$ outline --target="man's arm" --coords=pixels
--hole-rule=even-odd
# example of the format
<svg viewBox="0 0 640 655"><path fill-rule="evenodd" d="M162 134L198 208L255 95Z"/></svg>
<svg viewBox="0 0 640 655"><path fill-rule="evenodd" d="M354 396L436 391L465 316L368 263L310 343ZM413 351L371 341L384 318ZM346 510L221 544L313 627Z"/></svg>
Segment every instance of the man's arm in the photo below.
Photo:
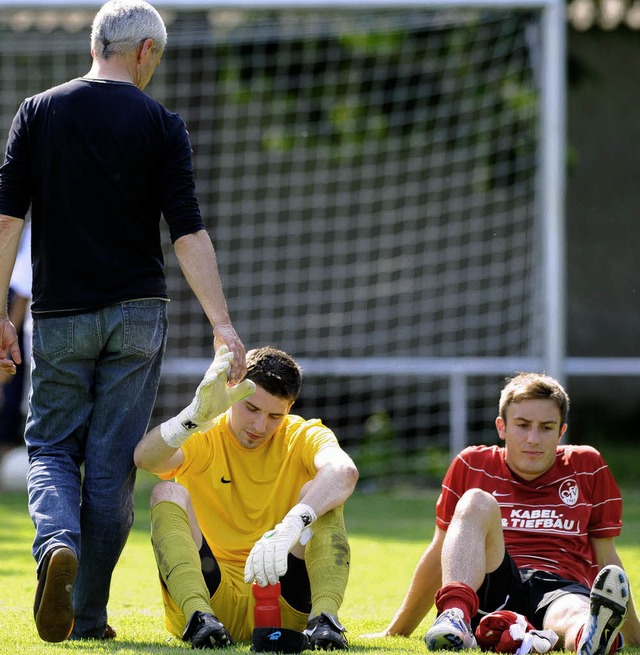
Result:
<svg viewBox="0 0 640 655"><path fill-rule="evenodd" d="M30 298L15 293L12 296L12 300L9 306L8 313L9 320L11 321L17 330L21 330L24 325Z"/></svg>
<svg viewBox="0 0 640 655"><path fill-rule="evenodd" d="M354 491L359 475L357 468L350 456L338 446L327 446L318 452L314 459L314 465L317 471L316 475L307 488L301 501L313 509L317 517L321 516L332 509L344 504Z"/></svg>
<svg viewBox="0 0 640 655"><path fill-rule="evenodd" d="M20 238L24 224L24 220L14 217L0 214L0 370L13 375L16 371L15 363L20 364L22 360L18 342L17 330L8 317L8 295L11 276L17 255Z"/></svg>
<svg viewBox="0 0 640 655"><path fill-rule="evenodd" d="M176 416L149 431L138 444L134 452L134 463L138 467L158 475L172 471L184 461L184 455L181 449L182 444L193 434L200 431L205 431L215 418L226 411L233 404L252 394L256 386L251 380L245 380L238 385L229 387L227 382L233 356L225 346L221 346L198 387L191 403Z"/></svg>
<svg viewBox="0 0 640 655"><path fill-rule="evenodd" d="M169 472L181 465L184 460L184 455L180 447L173 447L168 445L161 436L160 426L156 426L145 435L135 448L134 455L134 462L137 467L157 475L161 475Z"/></svg>
<svg viewBox="0 0 640 655"><path fill-rule="evenodd" d="M610 564L614 564L624 569L623 565L615 547L613 538L603 539L591 538L591 543L600 569L605 566ZM635 647L640 646L640 624L633 599L633 594L631 594L627 617L621 630L625 639L625 645Z"/></svg>
<svg viewBox="0 0 640 655"><path fill-rule="evenodd" d="M208 234L204 229L194 233L185 235L177 239L174 244L174 250L184 276L200 303L213 329L215 350L224 343L234 355L230 376L230 382L235 385L242 380L246 371L245 349L231 322L221 282L215 250Z"/></svg>
<svg viewBox="0 0 640 655"><path fill-rule="evenodd" d="M436 527L434 537L417 565L402 603L389 625L383 632L366 636L372 637L393 636L410 636L431 609L434 603L434 597L441 585L441 558L442 546L446 532Z"/></svg>
<svg viewBox="0 0 640 655"><path fill-rule="evenodd" d="M30 299L20 295L14 294L9 305L8 314L9 319L18 333L22 329L26 315L26 311L29 304ZM8 383L12 378L12 376L15 372L15 365L11 370L7 370L0 365L0 385Z"/></svg>

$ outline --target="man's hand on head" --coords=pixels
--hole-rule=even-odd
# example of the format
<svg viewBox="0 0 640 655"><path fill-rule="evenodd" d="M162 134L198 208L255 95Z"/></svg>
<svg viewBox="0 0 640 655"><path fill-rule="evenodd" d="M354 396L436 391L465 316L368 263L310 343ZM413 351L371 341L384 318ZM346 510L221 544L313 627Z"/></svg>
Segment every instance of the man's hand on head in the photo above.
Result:
<svg viewBox="0 0 640 655"><path fill-rule="evenodd" d="M228 375L230 384L238 384L244 377L246 373L246 352L243 344L232 325L228 324L222 324L216 326L213 331L214 335L214 349L218 352L221 348L226 347L232 354L230 370Z"/></svg>

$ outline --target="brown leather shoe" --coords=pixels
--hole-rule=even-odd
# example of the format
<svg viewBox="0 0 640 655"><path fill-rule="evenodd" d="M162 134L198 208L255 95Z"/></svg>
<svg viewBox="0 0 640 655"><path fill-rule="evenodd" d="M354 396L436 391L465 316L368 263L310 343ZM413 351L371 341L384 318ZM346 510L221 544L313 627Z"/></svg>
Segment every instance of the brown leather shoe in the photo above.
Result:
<svg viewBox="0 0 640 655"><path fill-rule="evenodd" d="M104 640L114 639L117 637L117 633L115 629L111 626L107 624L104 631L103 636L100 638Z"/></svg>
<svg viewBox="0 0 640 655"><path fill-rule="evenodd" d="M117 638L117 633L115 629L111 626L107 624L102 632L98 634L83 635L79 635L73 632L71 634L68 639L69 641L92 640L109 640Z"/></svg>
<svg viewBox="0 0 640 655"><path fill-rule="evenodd" d="M36 626L41 639L47 642L62 642L68 638L73 628L74 620L72 593L77 573L78 563L77 558L73 551L65 547L61 547L51 550L45 557L38 580L34 604L34 614Z"/></svg>

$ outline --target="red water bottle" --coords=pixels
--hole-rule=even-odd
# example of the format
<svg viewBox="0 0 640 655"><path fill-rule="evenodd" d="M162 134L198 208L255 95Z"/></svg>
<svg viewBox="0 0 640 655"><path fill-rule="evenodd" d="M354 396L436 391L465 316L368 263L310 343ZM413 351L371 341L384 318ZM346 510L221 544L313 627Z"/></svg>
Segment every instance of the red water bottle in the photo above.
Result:
<svg viewBox="0 0 640 655"><path fill-rule="evenodd" d="M279 581L274 584L261 587L254 581L252 588L253 595L255 599L254 618L255 627L266 627L270 628L274 627L279 628L282 622L281 615L281 609L278 600L281 590L280 582Z"/></svg>

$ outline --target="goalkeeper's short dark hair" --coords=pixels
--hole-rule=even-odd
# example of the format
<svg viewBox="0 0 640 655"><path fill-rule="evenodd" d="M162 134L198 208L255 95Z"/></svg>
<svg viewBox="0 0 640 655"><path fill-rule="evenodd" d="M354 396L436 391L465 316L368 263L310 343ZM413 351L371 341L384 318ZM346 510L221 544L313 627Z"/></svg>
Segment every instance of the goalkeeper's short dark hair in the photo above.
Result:
<svg viewBox="0 0 640 655"><path fill-rule="evenodd" d="M271 346L267 346L250 350L246 356L247 371L245 377L261 387L273 396L293 402L297 399L301 388L302 380L302 372L300 367L290 355L283 351Z"/></svg>

